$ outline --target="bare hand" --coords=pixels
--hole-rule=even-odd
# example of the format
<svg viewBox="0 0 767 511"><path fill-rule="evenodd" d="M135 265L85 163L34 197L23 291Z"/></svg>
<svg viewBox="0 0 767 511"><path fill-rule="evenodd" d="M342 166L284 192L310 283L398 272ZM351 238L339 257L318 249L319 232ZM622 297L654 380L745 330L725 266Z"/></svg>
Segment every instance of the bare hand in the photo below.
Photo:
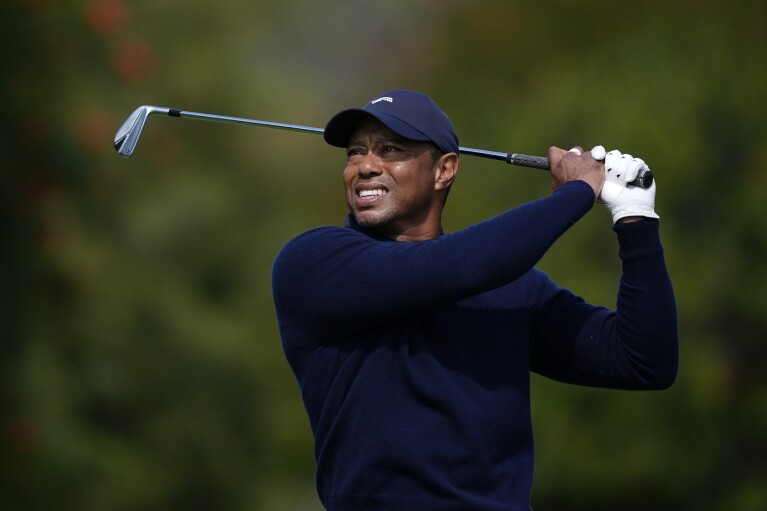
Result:
<svg viewBox="0 0 767 511"><path fill-rule="evenodd" d="M584 152L582 148L575 147L569 151L553 146L547 151L551 169L553 191L556 190L565 183L574 180L582 180L589 184L594 191L595 197L598 197L605 179L604 163L593 158L590 152ZM579 153L574 152L576 149Z"/></svg>

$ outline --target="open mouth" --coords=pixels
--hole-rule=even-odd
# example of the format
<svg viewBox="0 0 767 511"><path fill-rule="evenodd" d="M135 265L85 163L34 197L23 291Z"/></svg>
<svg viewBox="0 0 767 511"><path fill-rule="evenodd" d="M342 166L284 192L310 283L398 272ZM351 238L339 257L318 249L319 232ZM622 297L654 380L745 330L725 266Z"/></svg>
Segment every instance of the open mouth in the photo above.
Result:
<svg viewBox="0 0 767 511"><path fill-rule="evenodd" d="M385 195L389 192L387 190L380 188L376 189L366 190L360 190L358 193L358 197L363 198L369 198L380 197Z"/></svg>
<svg viewBox="0 0 767 511"><path fill-rule="evenodd" d="M354 187L354 203L357 208L366 208L373 207L384 200L389 193L389 189L385 184L378 182L369 182L365 183L357 183Z"/></svg>
<svg viewBox="0 0 767 511"><path fill-rule="evenodd" d="M370 185L358 187L355 191L356 198L356 203L358 207L366 207L373 206L389 193L388 189L382 186L374 185Z"/></svg>

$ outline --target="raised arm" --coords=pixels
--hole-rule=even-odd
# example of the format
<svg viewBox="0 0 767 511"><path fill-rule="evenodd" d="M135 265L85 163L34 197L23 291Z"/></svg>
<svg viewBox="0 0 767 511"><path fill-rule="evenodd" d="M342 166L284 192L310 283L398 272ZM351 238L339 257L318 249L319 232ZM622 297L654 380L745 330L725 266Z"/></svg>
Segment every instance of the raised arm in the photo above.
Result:
<svg viewBox="0 0 767 511"><path fill-rule="evenodd" d="M412 242L380 241L349 228L320 228L299 236L287 244L275 261L273 272L273 292L278 315L310 332L332 335L362 327L368 328L402 315L419 311L439 303L454 301L500 286L517 278L532 268L556 239L560 236L593 206L594 190L583 181L573 181L560 186L552 195L518 207L472 227L428 241Z"/></svg>
<svg viewBox="0 0 767 511"><path fill-rule="evenodd" d="M586 385L633 389L659 389L669 387L676 377L679 355L676 305L673 290L666 267L659 235L658 215L654 211L655 183L648 189L626 187L626 182L634 179L636 171L646 165L641 159L613 151L606 158L607 181L599 197L612 215L619 242L623 272L619 288L616 312L590 305L567 291L550 287L536 318L535 335L531 349L531 366L534 371L558 380Z"/></svg>

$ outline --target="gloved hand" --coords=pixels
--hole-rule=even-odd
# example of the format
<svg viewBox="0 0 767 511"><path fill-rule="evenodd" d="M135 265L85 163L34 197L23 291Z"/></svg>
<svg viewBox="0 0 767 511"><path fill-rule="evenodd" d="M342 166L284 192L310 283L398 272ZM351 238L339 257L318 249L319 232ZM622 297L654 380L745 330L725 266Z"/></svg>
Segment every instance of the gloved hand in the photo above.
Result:
<svg viewBox="0 0 767 511"><path fill-rule="evenodd" d="M632 216L641 216L651 218L659 218L654 209L656 188L655 181L648 189L626 184L631 182L636 178L639 171L648 167L642 159L633 157L628 154L623 154L617 150L613 150L605 155L605 181L597 201L606 205L615 224L621 218ZM596 147L591 154L599 153Z"/></svg>

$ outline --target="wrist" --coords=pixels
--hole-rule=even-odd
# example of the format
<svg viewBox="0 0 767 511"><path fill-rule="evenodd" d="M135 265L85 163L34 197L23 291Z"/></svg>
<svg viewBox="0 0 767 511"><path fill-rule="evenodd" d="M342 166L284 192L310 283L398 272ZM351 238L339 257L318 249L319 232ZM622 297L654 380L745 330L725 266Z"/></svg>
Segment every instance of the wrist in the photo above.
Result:
<svg viewBox="0 0 767 511"><path fill-rule="evenodd" d="M652 204L642 203L636 203L632 204L609 204L607 205L613 220L613 225L625 219L653 218L658 219L659 217L655 212ZM633 221L635 220L627 220L627 223Z"/></svg>

